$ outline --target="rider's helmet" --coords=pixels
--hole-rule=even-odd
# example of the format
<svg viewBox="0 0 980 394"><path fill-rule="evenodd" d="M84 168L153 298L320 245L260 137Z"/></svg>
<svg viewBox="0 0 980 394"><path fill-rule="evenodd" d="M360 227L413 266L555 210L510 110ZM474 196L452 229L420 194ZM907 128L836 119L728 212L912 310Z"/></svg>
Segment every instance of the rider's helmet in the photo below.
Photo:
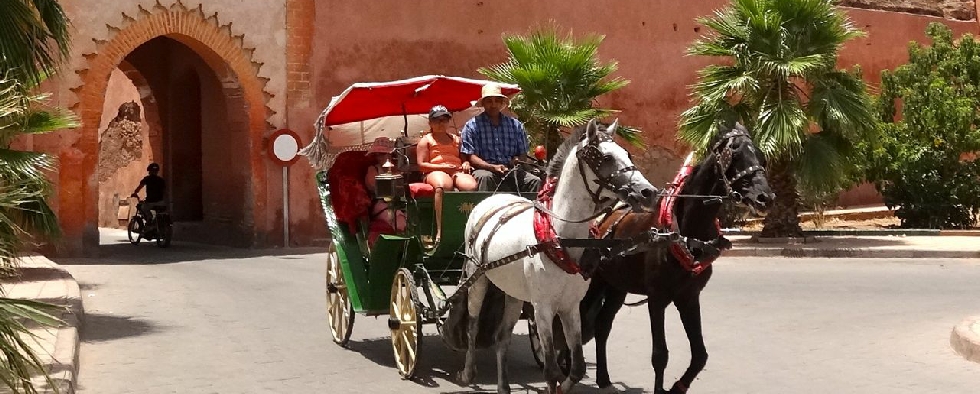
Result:
<svg viewBox="0 0 980 394"><path fill-rule="evenodd" d="M147 170L149 172L158 172L160 168L159 164L155 163L152 163L148 165Z"/></svg>

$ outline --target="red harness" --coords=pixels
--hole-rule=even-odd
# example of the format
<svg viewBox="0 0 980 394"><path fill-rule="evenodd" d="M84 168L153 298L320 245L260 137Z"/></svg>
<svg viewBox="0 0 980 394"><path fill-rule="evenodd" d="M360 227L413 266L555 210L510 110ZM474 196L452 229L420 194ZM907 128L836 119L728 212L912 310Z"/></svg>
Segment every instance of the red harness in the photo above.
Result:
<svg viewBox="0 0 980 394"><path fill-rule="evenodd" d="M679 228L677 223L673 219L673 212L675 203L684 184L693 171L693 166L686 165L681 167L674 179L668 186L665 195L661 200L656 223L657 227L679 233ZM697 276L712 264L715 258L700 262L696 262L686 245L679 243L671 243L669 247L673 255L685 269ZM719 237L721 234L720 227L717 221L716 222Z"/></svg>
<svg viewBox="0 0 980 394"><path fill-rule="evenodd" d="M535 236L541 247L541 251L555 264L567 273L572 274L578 274L581 270L578 264L571 257L566 249L560 245L558 236L553 227L550 215L539 209L535 209L533 223ZM553 199L557 182L557 178L548 178L538 193L537 198L538 202L546 209L551 209Z"/></svg>

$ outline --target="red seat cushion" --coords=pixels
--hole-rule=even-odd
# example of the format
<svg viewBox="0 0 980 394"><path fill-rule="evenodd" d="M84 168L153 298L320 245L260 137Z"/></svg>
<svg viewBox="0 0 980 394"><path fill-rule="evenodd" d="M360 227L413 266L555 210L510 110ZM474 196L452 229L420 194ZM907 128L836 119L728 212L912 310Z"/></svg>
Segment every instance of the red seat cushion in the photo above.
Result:
<svg viewBox="0 0 980 394"><path fill-rule="evenodd" d="M434 197L434 187L426 183L412 183L408 185L412 198L430 197Z"/></svg>

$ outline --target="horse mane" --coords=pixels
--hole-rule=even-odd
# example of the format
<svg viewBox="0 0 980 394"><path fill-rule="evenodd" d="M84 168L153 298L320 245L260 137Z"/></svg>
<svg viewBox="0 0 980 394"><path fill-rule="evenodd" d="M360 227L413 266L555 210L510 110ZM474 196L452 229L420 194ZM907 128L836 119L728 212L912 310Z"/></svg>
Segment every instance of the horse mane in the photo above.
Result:
<svg viewBox="0 0 980 394"><path fill-rule="evenodd" d="M747 129L742 123L735 121L728 121L722 120L717 122L717 130L710 140L707 146L707 150L714 146L721 138L729 132L737 130L743 132L748 133ZM705 157L713 152L706 152Z"/></svg>
<svg viewBox="0 0 980 394"><path fill-rule="evenodd" d="M575 128L572 132L563 142L556 151L554 155L548 164L546 173L548 178L556 177L560 174L563 164L567 158L573 147L577 145L584 137L588 125L583 125ZM604 125L600 125L600 127L605 127Z"/></svg>

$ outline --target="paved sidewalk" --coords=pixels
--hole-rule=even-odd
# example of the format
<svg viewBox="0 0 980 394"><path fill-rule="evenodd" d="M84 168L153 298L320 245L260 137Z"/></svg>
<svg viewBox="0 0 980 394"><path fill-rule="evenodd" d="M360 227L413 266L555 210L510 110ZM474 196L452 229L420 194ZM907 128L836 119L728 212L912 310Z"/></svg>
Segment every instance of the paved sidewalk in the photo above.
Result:
<svg viewBox="0 0 980 394"><path fill-rule="evenodd" d="M73 394L75 390L78 368L79 340L79 327L82 320L83 310L79 287L74 278L62 267L42 256L30 256L22 259L20 263L22 274L20 281L11 283L0 283L7 298L28 299L45 302L65 307L64 311L59 317L67 324L58 328L34 328L30 330L36 336L26 340L47 368L50 377L60 394ZM54 389L48 385L42 375L32 379L39 393L55 393ZM9 392L1 389L0 393Z"/></svg>
<svg viewBox="0 0 980 394"><path fill-rule="evenodd" d="M809 236L803 239L777 239L758 241L750 235L727 235L734 245L732 250L726 252L724 256L741 256L825 257L832 258L840 257L861 258L980 258L980 237L960 235L954 236L926 236L914 235L904 236L900 235L884 236L863 235L843 236Z"/></svg>

